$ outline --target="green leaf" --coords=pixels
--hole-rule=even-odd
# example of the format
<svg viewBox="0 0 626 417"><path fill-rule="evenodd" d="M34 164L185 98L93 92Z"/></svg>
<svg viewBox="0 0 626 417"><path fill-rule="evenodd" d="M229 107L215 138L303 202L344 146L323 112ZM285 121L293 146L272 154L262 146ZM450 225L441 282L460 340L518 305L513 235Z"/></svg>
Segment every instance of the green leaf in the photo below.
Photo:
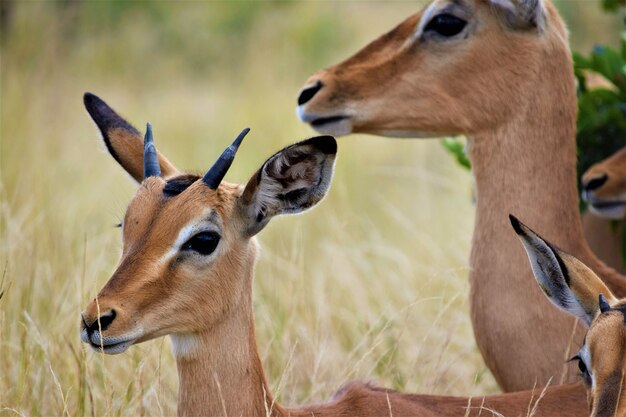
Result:
<svg viewBox="0 0 626 417"><path fill-rule="evenodd" d="M442 146L450 153L455 156L457 163L468 170L471 170L471 163L465 152L465 148L463 143L457 138L449 138L451 137L442 139Z"/></svg>

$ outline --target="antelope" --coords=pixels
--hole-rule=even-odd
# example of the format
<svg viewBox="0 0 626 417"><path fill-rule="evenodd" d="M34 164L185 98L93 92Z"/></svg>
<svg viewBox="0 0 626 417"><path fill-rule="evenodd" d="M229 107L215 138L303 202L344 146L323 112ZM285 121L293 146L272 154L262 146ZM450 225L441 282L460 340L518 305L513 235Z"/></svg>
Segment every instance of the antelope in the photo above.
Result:
<svg viewBox="0 0 626 417"><path fill-rule="evenodd" d="M574 368L563 364L570 350L582 340L584 330L573 317L555 309L543 298L525 266L524 254L508 231L507 215L513 211L545 232L547 237L597 272L617 296L626 296L626 279L597 259L584 239L578 207L575 136L577 107L575 81L565 25L550 0L434 0L426 7L343 62L311 75L298 97L298 116L321 133L340 135L359 132L395 137L438 137L451 134L466 134L476 185L477 209L470 259L470 300L471 318L477 345L488 367L503 391L528 390L532 385L574 381Z"/></svg>
<svg viewBox="0 0 626 417"><path fill-rule="evenodd" d="M584 173L581 181L583 189L583 198L589 205L591 211L602 217L610 219L623 219L626 215L626 146L610 157L592 166Z"/></svg>
<svg viewBox="0 0 626 417"><path fill-rule="evenodd" d="M588 327L582 346L571 360L577 362L581 377L586 388L589 408L591 417L607 417L626 416L626 387L624 383L626 368L626 298L618 299L598 276L577 258L559 249L538 235L511 215L511 222L526 251L536 280L546 296L552 303L564 311L577 318Z"/></svg>
<svg viewBox="0 0 626 417"><path fill-rule="evenodd" d="M252 300L252 281L257 250L256 236L273 216L301 212L317 204L326 194L330 186L337 149L336 140L330 136L317 137L286 147L269 158L244 186L222 181L246 132L245 130L202 177L179 172L168 159L156 150L149 124L143 142L139 132L98 97L88 93L84 98L85 106L101 132L106 146L113 157L140 185L129 205L122 224L123 244L121 259L111 278L81 315L81 340L95 350L107 354L120 354L135 344L166 335L170 336L179 376L178 414L182 416L351 416L368 417L388 415L429 417L434 416L485 416L490 410L511 417L528 415L558 417L587 416L583 388L580 384L501 395L470 398L406 394L360 382L347 383L327 404L288 408L275 402L268 384L257 348Z"/></svg>

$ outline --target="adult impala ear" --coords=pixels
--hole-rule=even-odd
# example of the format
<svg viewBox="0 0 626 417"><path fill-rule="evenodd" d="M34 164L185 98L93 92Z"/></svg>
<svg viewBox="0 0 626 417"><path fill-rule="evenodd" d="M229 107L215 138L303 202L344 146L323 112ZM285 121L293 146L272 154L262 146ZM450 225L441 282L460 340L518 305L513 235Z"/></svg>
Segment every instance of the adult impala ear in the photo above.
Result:
<svg viewBox="0 0 626 417"><path fill-rule="evenodd" d="M544 0L487 0L495 9L499 16L501 16L504 23L511 28L517 30L525 30L532 29L543 30L546 18Z"/></svg>
<svg viewBox="0 0 626 417"><path fill-rule="evenodd" d="M252 177L247 184L238 202L239 213L243 221L246 236L252 236L262 230L272 217L278 215L299 213L310 208L323 199L330 187L333 174L337 148L336 140L330 136L318 136L287 147L270 157Z"/></svg>
<svg viewBox="0 0 626 417"><path fill-rule="evenodd" d="M83 98L85 107L102 134L103 140L110 154L126 171L132 177L139 183L144 179L144 138L135 128L119 115L115 111L96 95L89 93L85 93ZM161 176L167 177L179 172L162 154L157 151L158 160Z"/></svg>
<svg viewBox="0 0 626 417"><path fill-rule="evenodd" d="M604 301L609 305L618 301L599 277L590 269L575 257L556 248L518 220L515 216L509 215L512 225L527 253L532 269L535 278L549 300L558 307L579 318L589 326L603 306L598 301L600 295L604 295Z"/></svg>

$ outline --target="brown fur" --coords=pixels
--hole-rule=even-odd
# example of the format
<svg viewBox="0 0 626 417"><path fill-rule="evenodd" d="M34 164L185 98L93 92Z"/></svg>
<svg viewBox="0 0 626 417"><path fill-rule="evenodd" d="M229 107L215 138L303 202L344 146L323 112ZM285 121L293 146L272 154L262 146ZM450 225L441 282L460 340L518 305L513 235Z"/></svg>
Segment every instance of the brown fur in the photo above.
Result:
<svg viewBox="0 0 626 417"><path fill-rule="evenodd" d="M356 416L363 417L386 416L489 416L493 410L510 417L525 416L536 406L534 416L573 417L586 415L584 392L580 384L549 388L541 399L541 386L534 391L486 397L460 398L405 394L360 383L352 383L345 387L327 404L290 409L274 403L259 356L255 335L252 299L252 280L257 248L255 240L249 235L251 206L261 198L254 192L263 186L265 173L272 172L283 180L293 173L290 183L303 184L297 180L304 177L307 184L321 184L328 179L328 171L321 179L311 176L308 169L265 167L275 159L270 158L243 190L241 186L222 183L217 190L210 190L200 179L172 198L162 194L166 181L159 177L151 177L143 181L128 207L123 226L123 248L120 263L110 280L82 314L83 327L95 323L112 310L117 314L109 325L101 327L104 338L123 338L130 333L137 333L137 343L165 335L172 335L180 381L178 411L180 416ZM196 218L208 219L220 232L222 239L210 263L200 258L185 258L180 252L166 257L182 228ZM312 158L322 171L328 167L323 158L335 157L327 147L313 148L302 141L300 149L323 153L327 157ZM140 138L125 143L138 148L142 146ZM313 203L309 198L300 203L306 207ZM284 160L293 160L287 154Z"/></svg>
<svg viewBox="0 0 626 417"><path fill-rule="evenodd" d="M555 8L549 1L541 2L544 24L522 28L508 26L497 0L434 0L437 9L461 6L461 13L468 22L466 35L443 42L411 38L425 11L412 16L344 62L310 76L307 86L321 81L324 87L298 110L304 120L342 115L350 118L336 124L312 126L323 132L342 134L357 132L414 137L465 133L475 176L478 200L470 263L470 300L472 321L478 347L500 386L506 391L527 389L536 384L573 381L576 373L573 367L564 363L571 351L581 342L583 331L572 318L554 309L543 299L528 270L525 257L510 230L506 217L508 213L514 213L541 230L555 243L578 256L600 274L617 294L626 296L626 280L600 262L593 254L584 239L578 208L575 161L576 101L575 83L565 27ZM534 0L516 0L512 4L530 4Z"/></svg>

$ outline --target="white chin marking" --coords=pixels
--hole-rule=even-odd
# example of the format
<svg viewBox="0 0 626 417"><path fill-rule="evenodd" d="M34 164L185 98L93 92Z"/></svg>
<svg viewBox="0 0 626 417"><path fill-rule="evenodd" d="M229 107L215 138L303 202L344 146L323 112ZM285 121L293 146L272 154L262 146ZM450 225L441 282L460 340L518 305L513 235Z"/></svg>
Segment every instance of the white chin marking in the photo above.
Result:
<svg viewBox="0 0 626 417"><path fill-rule="evenodd" d="M176 358L188 358L194 356L197 349L198 340L197 342L197 336L191 334L171 334L170 336L172 343L172 347L173 353Z"/></svg>
<svg viewBox="0 0 626 417"><path fill-rule="evenodd" d="M352 126L348 118L340 121L327 123L320 125L311 125L312 128L318 132L325 135L340 136L344 136L352 133Z"/></svg>
<svg viewBox="0 0 626 417"><path fill-rule="evenodd" d="M609 207L597 207L590 204L589 207L591 212L599 216L604 218L617 220L622 219L626 216L626 205L622 205Z"/></svg>

